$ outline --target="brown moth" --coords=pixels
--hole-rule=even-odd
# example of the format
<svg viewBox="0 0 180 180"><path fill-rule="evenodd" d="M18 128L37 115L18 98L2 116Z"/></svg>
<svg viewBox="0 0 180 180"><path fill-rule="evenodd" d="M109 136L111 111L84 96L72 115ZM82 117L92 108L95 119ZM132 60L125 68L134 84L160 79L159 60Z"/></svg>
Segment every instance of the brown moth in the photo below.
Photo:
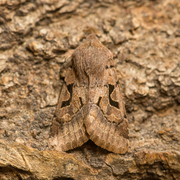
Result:
<svg viewBox="0 0 180 180"><path fill-rule="evenodd" d="M129 142L128 139L128 124L123 100L121 95L119 82L117 78L116 72L113 61L113 56L110 50L109 50L103 45L101 43L95 35L91 34L87 38L85 42L77 48L75 50L72 55L72 59L71 64L68 68L61 91L51 130L52 132L50 141L50 145L59 151L66 151L80 146L90 139L97 145L109 151L116 153L124 154L127 151Z"/></svg>

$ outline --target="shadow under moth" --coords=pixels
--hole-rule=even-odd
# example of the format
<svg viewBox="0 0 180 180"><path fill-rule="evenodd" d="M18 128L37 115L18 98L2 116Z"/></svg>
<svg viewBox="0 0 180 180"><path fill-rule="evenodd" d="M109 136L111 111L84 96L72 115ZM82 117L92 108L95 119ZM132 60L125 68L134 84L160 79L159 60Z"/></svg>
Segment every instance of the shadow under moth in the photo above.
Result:
<svg viewBox="0 0 180 180"><path fill-rule="evenodd" d="M72 55L71 62L67 70L61 90L51 130L50 145L59 151L66 151L80 146L90 139L97 145L109 151L116 153L124 154L127 151L129 142L128 137L128 124L123 100L121 95L119 82L117 78L116 72L113 61L113 56L110 50L103 45L94 34L88 36L83 44L76 48Z"/></svg>

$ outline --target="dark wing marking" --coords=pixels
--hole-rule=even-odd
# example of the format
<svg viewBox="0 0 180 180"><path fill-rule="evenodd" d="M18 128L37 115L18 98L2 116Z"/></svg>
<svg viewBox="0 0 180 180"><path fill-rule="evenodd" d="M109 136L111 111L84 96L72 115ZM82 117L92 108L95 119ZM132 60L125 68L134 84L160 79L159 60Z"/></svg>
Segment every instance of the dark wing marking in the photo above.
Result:
<svg viewBox="0 0 180 180"><path fill-rule="evenodd" d="M79 89L75 85L76 80L75 75L73 70L70 66L64 80L64 82L61 90L57 107L55 115L55 118L53 119L53 123L51 131L52 131L52 136L50 140L50 145L54 147L56 150L61 151L66 151L82 145L83 144L89 139L89 135L87 133L84 125L83 122L87 107L83 106L82 99L79 95L78 93Z"/></svg>
<svg viewBox="0 0 180 180"><path fill-rule="evenodd" d="M129 142L128 137L128 123L126 118L126 114L123 101L121 96L120 87L120 86L117 80L116 73L115 69L113 65L110 66L110 68L105 68L105 73L108 78L107 82L106 83L103 88L104 90L104 95L101 97L99 97L98 102L90 103L89 104L89 111L84 121L86 128L91 140L96 144L101 147L110 151L117 153L123 154L127 151ZM97 90L97 92L101 92L99 91Z"/></svg>

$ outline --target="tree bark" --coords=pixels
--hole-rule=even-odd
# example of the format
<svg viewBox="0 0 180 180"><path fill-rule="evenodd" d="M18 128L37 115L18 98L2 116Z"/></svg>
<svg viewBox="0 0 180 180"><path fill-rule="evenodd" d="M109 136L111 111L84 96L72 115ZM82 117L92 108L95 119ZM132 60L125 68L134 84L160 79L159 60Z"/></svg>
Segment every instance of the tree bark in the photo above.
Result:
<svg viewBox="0 0 180 180"><path fill-rule="evenodd" d="M180 48L180 5L179 0L158 0L152 1L148 0L136 1L96 0L88 1L82 0L70 1L66 0L60 1L21 0L16 1L8 0L0 0L0 140L0 179L54 179L112 179L163 180L180 179ZM91 33L95 33L101 42L113 52L114 61L123 92L129 124L129 137L130 145L126 154L118 155L102 149L89 141L79 148L66 152L58 152L49 148L48 143L50 131L61 85L60 73L62 77L67 69L63 68L67 62L72 50L82 43L86 36Z"/></svg>

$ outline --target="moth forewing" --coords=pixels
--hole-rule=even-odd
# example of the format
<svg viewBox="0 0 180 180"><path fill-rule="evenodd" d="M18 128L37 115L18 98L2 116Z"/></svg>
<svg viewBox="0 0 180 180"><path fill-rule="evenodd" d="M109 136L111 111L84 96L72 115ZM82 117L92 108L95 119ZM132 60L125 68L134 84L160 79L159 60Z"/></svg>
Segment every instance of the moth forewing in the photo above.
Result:
<svg viewBox="0 0 180 180"><path fill-rule="evenodd" d="M76 49L74 51L72 55L72 64L69 68L65 77L63 87L60 93L59 99L56 111L56 115L53 121L52 128L52 136L50 140L50 144L53 144L56 150L65 151L78 147L90 139L97 145L109 151L116 153L124 154L127 151L129 142L128 139L128 123L126 118L126 114L119 83L117 79L116 71L114 66L112 53L103 45L100 42L94 34L88 36L85 42Z"/></svg>

